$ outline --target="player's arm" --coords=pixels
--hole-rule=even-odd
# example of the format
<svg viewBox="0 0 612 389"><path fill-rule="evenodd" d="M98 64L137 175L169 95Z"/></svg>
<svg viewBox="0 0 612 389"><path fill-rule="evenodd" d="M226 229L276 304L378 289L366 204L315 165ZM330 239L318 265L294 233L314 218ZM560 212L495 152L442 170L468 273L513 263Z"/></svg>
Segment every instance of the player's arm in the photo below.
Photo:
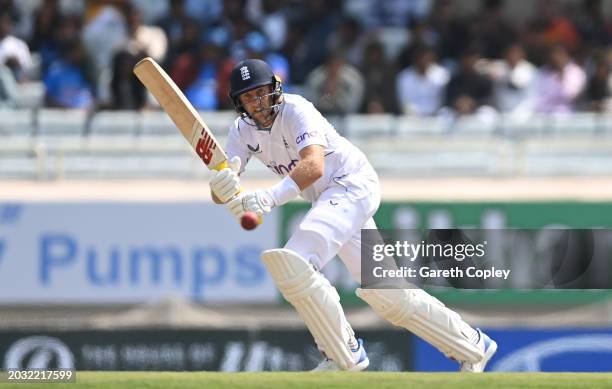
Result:
<svg viewBox="0 0 612 389"><path fill-rule="evenodd" d="M242 211L252 211L260 214L264 214L270 212L272 208L283 205L298 196L301 191L307 188L323 176L324 170L324 146L317 144L313 144L303 148L299 152L301 159L296 165L291 174L285 177L277 184L269 188L247 193L239 199L228 202L229 209L236 214Z"/></svg>
<svg viewBox="0 0 612 389"><path fill-rule="evenodd" d="M307 188L323 176L324 170L324 152L327 145L327 140L323 131L311 130L309 133L308 129L315 129L324 125L322 117L311 104L305 104L291 117L294 122L289 125L296 137L295 145L300 156L300 160L290 174L286 176L277 184L269 188L247 193L241 196L241 201L230 201L227 206L236 214L242 210L255 212L259 214L264 214L270 212L272 208L281 206L298 196L302 190Z"/></svg>
<svg viewBox="0 0 612 389"><path fill-rule="evenodd" d="M290 175L290 177L298 187L300 191L303 191L324 175L324 152L325 150L323 146L313 144L302 149L299 152L301 159L296 165Z"/></svg>

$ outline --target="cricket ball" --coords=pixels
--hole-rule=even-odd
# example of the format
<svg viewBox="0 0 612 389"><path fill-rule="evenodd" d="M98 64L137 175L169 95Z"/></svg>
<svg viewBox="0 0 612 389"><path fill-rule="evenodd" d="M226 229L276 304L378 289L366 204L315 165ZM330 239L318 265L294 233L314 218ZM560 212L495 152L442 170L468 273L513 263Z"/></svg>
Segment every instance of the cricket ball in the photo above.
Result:
<svg viewBox="0 0 612 389"><path fill-rule="evenodd" d="M257 227L260 222L260 217L254 212L247 212L242 216L241 221L241 226L246 230L252 230Z"/></svg>

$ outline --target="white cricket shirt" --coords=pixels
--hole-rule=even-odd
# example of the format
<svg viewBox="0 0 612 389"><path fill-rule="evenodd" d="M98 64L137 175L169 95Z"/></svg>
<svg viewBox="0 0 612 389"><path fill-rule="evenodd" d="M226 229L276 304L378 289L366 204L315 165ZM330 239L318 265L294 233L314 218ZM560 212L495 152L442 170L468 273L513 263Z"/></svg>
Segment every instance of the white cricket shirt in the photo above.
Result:
<svg viewBox="0 0 612 389"><path fill-rule="evenodd" d="M339 135L333 127L308 100L298 95L284 93L284 98L270 131L258 130L250 119L237 118L230 129L226 149L229 158L240 156L242 163L241 172L253 156L262 162L273 172L280 177L288 175L300 160L299 151L310 145L317 144L325 147L325 160L324 175L301 193L301 197L310 202L315 201L324 190L335 183L342 185L342 180L361 175L376 175L364 154L345 138Z"/></svg>

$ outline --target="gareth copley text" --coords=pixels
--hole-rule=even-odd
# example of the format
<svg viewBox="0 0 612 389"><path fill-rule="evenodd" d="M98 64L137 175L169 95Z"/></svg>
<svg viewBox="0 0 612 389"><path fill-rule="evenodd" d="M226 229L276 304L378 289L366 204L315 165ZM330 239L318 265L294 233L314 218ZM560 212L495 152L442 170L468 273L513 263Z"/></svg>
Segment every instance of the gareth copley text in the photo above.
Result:
<svg viewBox="0 0 612 389"><path fill-rule="evenodd" d="M410 279L419 278L423 279L432 278L443 278L447 279L452 278L458 279L465 278L475 278L485 280L491 278L502 278L507 280L512 270L507 269L498 269L494 267L484 269L480 269L473 266L462 269L457 267L448 269L433 269L429 267L422 267L417 269L405 267L401 267L396 269L384 269L381 267L376 267L372 270L375 278L406 278Z"/></svg>

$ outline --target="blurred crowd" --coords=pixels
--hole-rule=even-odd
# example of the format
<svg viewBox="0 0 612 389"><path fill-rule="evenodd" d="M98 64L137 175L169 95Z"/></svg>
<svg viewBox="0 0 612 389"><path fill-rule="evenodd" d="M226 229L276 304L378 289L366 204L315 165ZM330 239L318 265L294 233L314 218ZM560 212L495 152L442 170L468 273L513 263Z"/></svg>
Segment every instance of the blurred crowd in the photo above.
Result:
<svg viewBox="0 0 612 389"><path fill-rule="evenodd" d="M9 107L20 84L40 80L44 85L44 106L89 109L139 110L151 104L149 96L131 72L135 62L148 55L160 62L198 110L222 110L234 108L227 96L230 71L236 62L246 58L264 58L282 80L286 92L298 92L309 98L324 114L381 113L420 115L481 115L488 118L500 112L512 114L559 113L578 111L612 112L612 23L601 0L581 0L560 3L549 0L525 2L529 17L523 21L506 20L503 0L483 0L474 14L457 14L458 3L447 0L162 0L120 1L70 0L22 1L0 0L0 102Z"/></svg>

